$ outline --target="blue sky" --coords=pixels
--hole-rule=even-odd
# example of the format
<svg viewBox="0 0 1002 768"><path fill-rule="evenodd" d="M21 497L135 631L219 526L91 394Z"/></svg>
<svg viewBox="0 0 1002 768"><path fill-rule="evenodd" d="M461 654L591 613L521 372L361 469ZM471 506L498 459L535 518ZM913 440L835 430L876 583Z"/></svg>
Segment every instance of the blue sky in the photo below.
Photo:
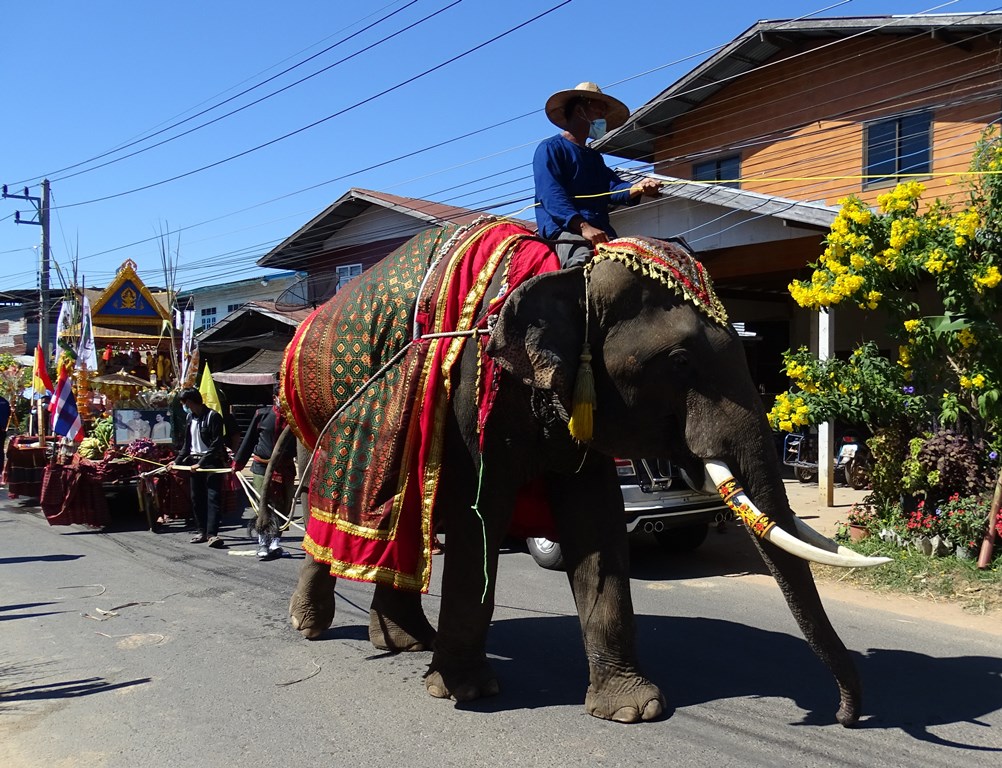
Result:
<svg viewBox="0 0 1002 768"><path fill-rule="evenodd" d="M353 186L476 208L532 196L529 164L535 143L555 131L541 111L548 94L591 79L635 110L759 19L998 10L993 2L914 0L764 0L754 3L713 0L697 3L639 0L625 4L585 0L358 0L354 3L287 0L281 3L187 0L153 4L106 0L90 3L54 2L6 4L0 38L4 67L0 107L0 184L39 195L38 181L46 174L52 182L52 257L67 274L75 257L79 275L91 286L105 286L124 259L133 259L146 283L163 286L159 236L164 233L177 260L179 289L260 275L256 260ZM28 218L28 202L0 199L0 290L36 287L39 227L14 223L14 210ZM541 18L428 74L421 74L545 12ZM477 135L404 159L396 158L474 131ZM281 92L269 95L326 67L331 68ZM313 55L314 59L282 75L284 70ZM237 108L236 114L199 127Z"/></svg>

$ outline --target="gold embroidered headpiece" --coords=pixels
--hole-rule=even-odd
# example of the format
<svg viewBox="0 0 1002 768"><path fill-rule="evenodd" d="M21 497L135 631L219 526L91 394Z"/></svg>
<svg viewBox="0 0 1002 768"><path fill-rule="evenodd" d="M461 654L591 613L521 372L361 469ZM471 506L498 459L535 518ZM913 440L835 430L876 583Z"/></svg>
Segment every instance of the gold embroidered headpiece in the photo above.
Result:
<svg viewBox="0 0 1002 768"><path fill-rule="evenodd" d="M726 327L728 323L727 314L713 289L712 282L703 265L682 246L676 243L643 237L628 237L597 245L595 254L587 265L585 270L589 270L597 263L604 260L612 260L623 264L635 272L658 281L692 303L714 321Z"/></svg>

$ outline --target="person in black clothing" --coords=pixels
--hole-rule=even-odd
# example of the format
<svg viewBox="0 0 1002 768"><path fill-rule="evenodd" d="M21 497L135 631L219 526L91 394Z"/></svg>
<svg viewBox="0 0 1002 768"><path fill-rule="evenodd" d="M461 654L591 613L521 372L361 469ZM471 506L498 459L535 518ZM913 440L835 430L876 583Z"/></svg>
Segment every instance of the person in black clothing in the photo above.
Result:
<svg viewBox="0 0 1002 768"><path fill-rule="evenodd" d="M232 462L232 470L241 471L250 459L254 488L258 494L259 504L264 503L264 476L278 439L287 424L279 411L277 384L273 393L273 405L260 408L256 411ZM282 444L281 453L276 457L271 478L271 486L278 491L270 493L268 501L281 513L288 516L292 507L295 488L295 477L296 439L290 435ZM271 559L282 555L279 525L270 514L258 515L258 558L262 560ZM262 525L262 518L269 521L266 525Z"/></svg>
<svg viewBox="0 0 1002 768"><path fill-rule="evenodd" d="M218 535L219 527L223 473L201 471L228 467L228 459L223 436L223 420L220 414L206 406L199 391L193 387L180 392L179 399L186 415L182 446L173 464L191 466L190 477L191 500L194 514L200 533L191 539L192 543L207 543L214 548L222 548L226 545Z"/></svg>

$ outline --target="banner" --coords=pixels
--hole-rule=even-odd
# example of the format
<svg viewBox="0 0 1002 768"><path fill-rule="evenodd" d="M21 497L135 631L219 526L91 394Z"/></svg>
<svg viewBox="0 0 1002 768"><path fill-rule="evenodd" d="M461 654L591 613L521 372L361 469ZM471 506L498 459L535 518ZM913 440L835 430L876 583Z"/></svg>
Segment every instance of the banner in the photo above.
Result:
<svg viewBox="0 0 1002 768"><path fill-rule="evenodd" d="M83 426L72 390L72 383L70 377L64 373L57 385L50 406L52 429L54 433L74 440L79 442L83 440Z"/></svg>
<svg viewBox="0 0 1002 768"><path fill-rule="evenodd" d="M60 343L69 333L70 328L74 323L74 301L64 300L61 304L60 310L56 324L55 337L57 345L61 346Z"/></svg>
<svg viewBox="0 0 1002 768"><path fill-rule="evenodd" d="M97 358L92 323L90 304L85 292L82 297L81 321L80 325L81 331L79 343L77 349L77 361L78 367L86 366L87 370L94 372L98 370Z"/></svg>
<svg viewBox="0 0 1002 768"><path fill-rule="evenodd" d="M190 309L183 312L176 312L182 329L181 350L181 369L180 384L184 387L193 386L198 367L197 343L194 338L194 310Z"/></svg>

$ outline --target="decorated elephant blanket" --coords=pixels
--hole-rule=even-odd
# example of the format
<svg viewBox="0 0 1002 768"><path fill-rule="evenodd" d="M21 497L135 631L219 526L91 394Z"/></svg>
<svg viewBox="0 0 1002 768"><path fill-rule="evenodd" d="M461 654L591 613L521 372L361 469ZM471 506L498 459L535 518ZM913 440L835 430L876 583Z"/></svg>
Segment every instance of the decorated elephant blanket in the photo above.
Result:
<svg viewBox="0 0 1002 768"><path fill-rule="evenodd" d="M450 394L450 373L467 343L482 343L477 335L427 336L431 334L462 333L485 327L488 316L497 312L507 292L529 277L560 267L554 253L519 224L488 218L464 228L431 229L416 236L337 293L304 321L288 347L281 374L283 410L301 441L316 449L310 481L310 517L303 546L316 560L329 564L332 575L426 592L431 574L432 515L442 466L443 431ZM500 295L486 295L499 269L505 277ZM490 407L491 387L482 386L481 419ZM493 381L493 364L485 356L480 381Z"/></svg>

